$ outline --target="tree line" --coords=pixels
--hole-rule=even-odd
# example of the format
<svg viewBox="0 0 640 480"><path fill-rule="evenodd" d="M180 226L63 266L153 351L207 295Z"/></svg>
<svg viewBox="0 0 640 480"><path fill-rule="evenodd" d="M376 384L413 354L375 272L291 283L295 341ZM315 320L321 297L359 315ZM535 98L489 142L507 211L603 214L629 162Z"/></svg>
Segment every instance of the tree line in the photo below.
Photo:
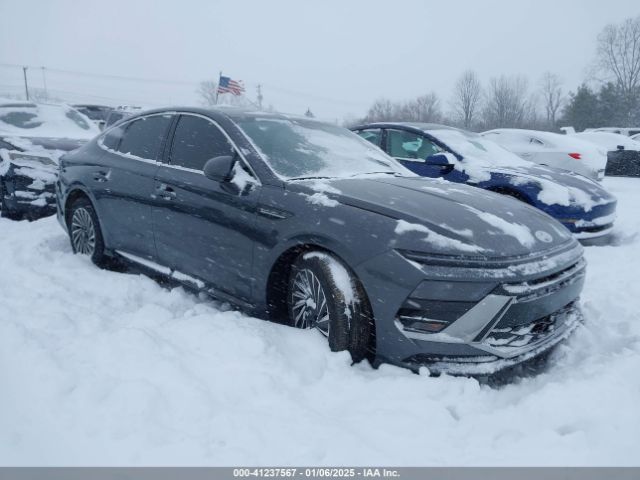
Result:
<svg viewBox="0 0 640 480"><path fill-rule="evenodd" d="M492 78L484 85L474 70L464 71L454 85L449 100L445 105L434 91L403 102L395 102L384 98L376 99L360 122L391 121L407 121L449 124L476 131L498 128L528 128L542 130L556 131L562 126L572 126L579 130L592 127L613 126L640 126L640 16L615 24L607 25L597 38L597 48L591 76L573 92L565 95L562 78L551 72L545 72L533 86L526 77L501 75Z"/></svg>

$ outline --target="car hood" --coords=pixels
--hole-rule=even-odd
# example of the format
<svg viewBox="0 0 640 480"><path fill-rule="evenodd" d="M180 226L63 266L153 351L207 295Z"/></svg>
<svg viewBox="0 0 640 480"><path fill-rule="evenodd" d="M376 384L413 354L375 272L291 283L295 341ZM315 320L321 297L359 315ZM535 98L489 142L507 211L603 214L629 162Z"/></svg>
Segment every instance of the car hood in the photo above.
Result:
<svg viewBox="0 0 640 480"><path fill-rule="evenodd" d="M393 247L440 254L470 256L487 258L528 257L552 250L575 241L564 227L546 214L517 200L470 186L417 177L401 177L386 176L328 180L311 184L311 190L317 195L326 195L328 199L387 216L395 220L393 242Z"/></svg>
<svg viewBox="0 0 640 480"><path fill-rule="evenodd" d="M68 152L76 149L85 144L89 140L83 139L60 138L44 137L18 137L10 135L1 137L6 139L10 143L26 151L35 149L54 150L58 150Z"/></svg>
<svg viewBox="0 0 640 480"><path fill-rule="evenodd" d="M608 192L601 184L582 175L568 171L544 166L532 165L530 166L504 167L495 167L491 169L492 181L500 178L515 186L521 186L525 184L535 187L538 191L538 200L549 205L555 204L568 207L579 207L586 211L591 210L594 206L611 203L616 201L615 197Z"/></svg>

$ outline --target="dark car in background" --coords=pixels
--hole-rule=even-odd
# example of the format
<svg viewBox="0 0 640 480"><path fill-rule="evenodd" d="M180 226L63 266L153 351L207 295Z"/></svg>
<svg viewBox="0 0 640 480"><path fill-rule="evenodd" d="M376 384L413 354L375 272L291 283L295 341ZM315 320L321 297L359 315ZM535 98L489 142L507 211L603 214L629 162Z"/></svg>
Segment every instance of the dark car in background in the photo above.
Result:
<svg viewBox="0 0 640 480"><path fill-rule="evenodd" d="M72 106L81 113L88 117L91 120L101 129L105 128L106 121L109 114L115 108L108 106L103 105L85 104L76 104Z"/></svg>
<svg viewBox="0 0 640 480"><path fill-rule="evenodd" d="M353 130L395 158L418 175L471 185L490 191L513 197L535 207L557 219L580 240L594 241L605 237L612 231L617 203L615 198L597 182L569 171L534 164L515 155L494 142L478 134L443 125L414 123L376 123L357 126Z"/></svg>
<svg viewBox="0 0 640 480"><path fill-rule="evenodd" d="M77 148L98 134L100 130L86 117L74 109L66 105L62 105L26 102L6 101L0 103L0 212L2 216L16 219L27 218L32 219L55 214L55 194L54 185L57 177L58 159L62 154Z"/></svg>
<svg viewBox="0 0 640 480"><path fill-rule="evenodd" d="M615 133L610 131L597 129L592 131L587 131L575 134L576 137L582 138L599 146L607 151L607 162L605 171L605 175L610 176L617 176L640 177L640 142L625 134ZM638 130L631 129L627 129L632 132Z"/></svg>
<svg viewBox="0 0 640 480"><path fill-rule="evenodd" d="M144 108L137 106L119 106L112 109L108 114L105 120L104 128L109 127L113 125L121 120L137 113L140 113Z"/></svg>
<svg viewBox="0 0 640 480"><path fill-rule="evenodd" d="M581 316L578 301L586 272L581 246L565 228L542 212L514 199L450 182L439 183L416 176L386 154L346 129L305 118L229 109L175 108L144 112L119 123L79 149L62 156L57 187L58 219L69 235L74 252L88 256L100 266L122 259L232 304L248 312L302 328L315 328L327 337L332 351L348 350L355 362L364 358L414 368L427 364L432 371L484 375L546 353L579 326Z"/></svg>

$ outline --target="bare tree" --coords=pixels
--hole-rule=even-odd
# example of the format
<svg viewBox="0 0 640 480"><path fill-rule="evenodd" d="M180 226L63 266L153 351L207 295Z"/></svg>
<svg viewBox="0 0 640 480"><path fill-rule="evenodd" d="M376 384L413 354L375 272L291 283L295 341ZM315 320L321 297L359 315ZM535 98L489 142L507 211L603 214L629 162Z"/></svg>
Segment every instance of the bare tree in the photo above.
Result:
<svg viewBox="0 0 640 480"><path fill-rule="evenodd" d="M437 95L433 92L423 95L405 103L397 109L398 113L396 120L420 122L437 122L441 120L442 116L440 105L440 101Z"/></svg>
<svg viewBox="0 0 640 480"><path fill-rule="evenodd" d="M501 76L492 78L489 83L483 114L484 123L486 128L497 128L522 127L533 110L533 105L527 93L528 85L526 78L519 76L508 77L503 75Z"/></svg>
<svg viewBox="0 0 640 480"><path fill-rule="evenodd" d="M364 119L365 122L388 121L392 121L396 119L396 109L390 100L381 98L374 102L374 103L369 109Z"/></svg>
<svg viewBox="0 0 640 480"><path fill-rule="evenodd" d="M540 81L540 91L546 114L547 126L552 128L556 126L557 114L563 102L562 83L561 79L557 75L550 72L545 72Z"/></svg>
<svg viewBox="0 0 640 480"><path fill-rule="evenodd" d="M607 25L598 37L597 52L597 64L603 72L614 79L623 94L627 96L636 94L640 86L640 16L634 18L630 18L619 24L613 24Z"/></svg>
<svg viewBox="0 0 640 480"><path fill-rule="evenodd" d="M197 91L198 95L205 106L211 106L216 105L217 95L217 89L218 87L217 82L209 80L200 82Z"/></svg>
<svg viewBox="0 0 640 480"><path fill-rule="evenodd" d="M480 81L475 72L471 70L466 70L460 77L455 84L452 102L452 106L455 114L460 120L465 128L470 129L475 119L475 116L479 106L482 94L482 89Z"/></svg>

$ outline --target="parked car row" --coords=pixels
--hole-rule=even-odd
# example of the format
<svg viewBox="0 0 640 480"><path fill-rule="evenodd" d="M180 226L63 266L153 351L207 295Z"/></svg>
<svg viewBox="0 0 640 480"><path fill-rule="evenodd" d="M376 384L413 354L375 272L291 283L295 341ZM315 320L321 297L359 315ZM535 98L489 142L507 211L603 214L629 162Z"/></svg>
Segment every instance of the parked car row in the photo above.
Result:
<svg viewBox="0 0 640 480"><path fill-rule="evenodd" d="M590 143L553 144L543 135L517 132L541 140L535 156L514 147L509 151L491 138L506 139L510 131L490 131L481 135L442 125L411 123L379 123L356 126L352 131L310 119L234 109L169 108L138 112L127 109L122 119L102 131L73 108L22 103L1 106L3 214L26 209L55 207L60 224L67 231L74 252L88 256L100 267L126 262L208 294L253 314L303 328L316 328L327 338L332 351L348 350L355 362L368 357L375 365L384 362L416 369L426 365L432 372L483 375L542 357L577 328L582 319L578 300L586 273L580 240L608 235L614 225L616 201L600 184L606 152ZM45 144L54 148L46 158ZM564 160L563 169L553 167Z"/></svg>

